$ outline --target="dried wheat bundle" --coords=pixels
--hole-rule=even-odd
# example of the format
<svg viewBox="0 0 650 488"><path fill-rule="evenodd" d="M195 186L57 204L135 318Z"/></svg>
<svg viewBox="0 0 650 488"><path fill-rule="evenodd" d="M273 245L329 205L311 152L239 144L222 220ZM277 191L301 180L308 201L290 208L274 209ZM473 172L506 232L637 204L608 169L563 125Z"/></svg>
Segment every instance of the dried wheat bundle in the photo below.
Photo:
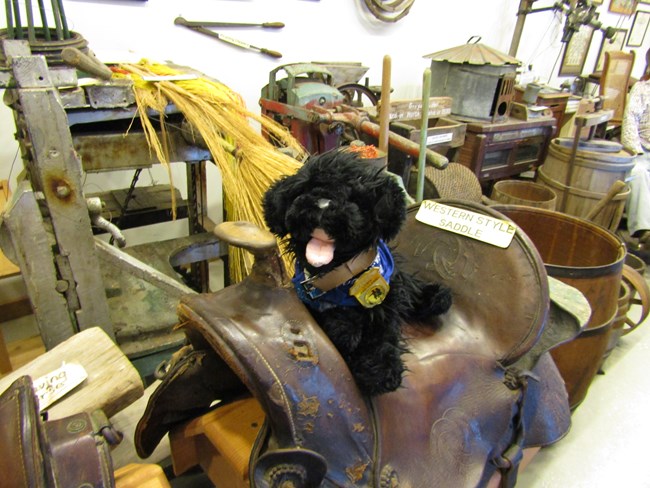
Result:
<svg viewBox="0 0 650 488"><path fill-rule="evenodd" d="M293 174L301 165L300 161L280 152L250 124L255 120L267 135L279 145L291 149L301 161L305 156L305 151L296 139L283 127L268 117L249 112L239 95L217 81L203 77L189 80L147 82L142 76L171 76L183 73L167 65L153 64L144 61L137 64L125 64L120 67L130 73L133 80L136 102L149 147L163 164L169 167L169 149L165 126L164 109L170 102L181 112L205 143L222 175L224 202L226 217L229 221L246 220L265 228L261 204L263 195L272 183L283 176ZM231 248L229 263L230 277L233 282L238 282L249 273L252 265L252 255L240 249ZM147 114L151 110L160 113L161 139ZM291 271L291 263L286 264Z"/></svg>

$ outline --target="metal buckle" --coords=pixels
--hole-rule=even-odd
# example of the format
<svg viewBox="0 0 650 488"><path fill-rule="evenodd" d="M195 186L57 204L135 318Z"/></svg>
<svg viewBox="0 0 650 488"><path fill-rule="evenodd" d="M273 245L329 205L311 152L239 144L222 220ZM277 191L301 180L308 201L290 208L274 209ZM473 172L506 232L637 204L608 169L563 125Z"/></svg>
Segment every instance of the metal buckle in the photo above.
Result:
<svg viewBox="0 0 650 488"><path fill-rule="evenodd" d="M313 285L313 281L319 276L314 276L304 280L300 282L300 284L306 295L310 298L314 300L325 294L326 292L321 290Z"/></svg>

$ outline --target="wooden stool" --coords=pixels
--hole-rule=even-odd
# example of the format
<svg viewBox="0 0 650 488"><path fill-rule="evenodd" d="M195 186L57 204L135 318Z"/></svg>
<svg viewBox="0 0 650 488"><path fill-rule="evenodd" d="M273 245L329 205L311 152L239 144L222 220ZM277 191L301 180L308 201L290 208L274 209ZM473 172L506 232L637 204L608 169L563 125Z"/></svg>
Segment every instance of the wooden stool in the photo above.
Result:
<svg viewBox="0 0 650 488"><path fill-rule="evenodd" d="M172 462L175 475L180 475L196 465L200 466L217 488L249 488L248 467L253 445L263 423L265 416L258 402L252 397L225 405L172 430L169 434Z"/></svg>
<svg viewBox="0 0 650 488"><path fill-rule="evenodd" d="M171 488L171 487L161 467L156 464L138 464L134 463L123 466L114 472L115 478L116 488Z"/></svg>

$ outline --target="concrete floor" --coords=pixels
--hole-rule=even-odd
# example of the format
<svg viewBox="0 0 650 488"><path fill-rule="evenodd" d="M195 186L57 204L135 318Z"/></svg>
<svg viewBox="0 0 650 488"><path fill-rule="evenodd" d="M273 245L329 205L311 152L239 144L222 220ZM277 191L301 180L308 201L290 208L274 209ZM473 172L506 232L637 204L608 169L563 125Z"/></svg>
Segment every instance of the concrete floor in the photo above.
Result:
<svg viewBox="0 0 650 488"><path fill-rule="evenodd" d="M620 339L619 343L603 366L603 374L597 375L591 384L585 399L573 412L571 429L565 438L553 445L542 449L520 475L516 486L526 488L595 488L616 487L635 488L650 487L650 459L647 446L650 439L650 317L635 330ZM634 304L628 316L636 318L640 312L640 306Z"/></svg>

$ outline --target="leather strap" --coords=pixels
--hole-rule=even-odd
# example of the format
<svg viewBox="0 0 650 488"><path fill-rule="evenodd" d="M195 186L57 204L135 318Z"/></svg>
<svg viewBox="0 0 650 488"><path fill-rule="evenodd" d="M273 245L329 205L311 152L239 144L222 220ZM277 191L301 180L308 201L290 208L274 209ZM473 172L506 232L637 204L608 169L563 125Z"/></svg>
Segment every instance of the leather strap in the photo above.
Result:
<svg viewBox="0 0 650 488"><path fill-rule="evenodd" d="M644 277L630 266L626 264L623 268L623 277L632 287L638 294L639 298L635 298L633 293L629 303L633 304L641 305L642 309L641 315L638 320L635 321L628 317L625 322L628 327L624 328L622 332L623 335L628 334L639 326L646 318L650 312L650 290Z"/></svg>
<svg viewBox="0 0 650 488"><path fill-rule="evenodd" d="M302 283L308 283L322 291L326 292L331 290L353 278L368 268L373 262L377 255L377 251L375 247L361 253L329 272L322 275L317 275Z"/></svg>

